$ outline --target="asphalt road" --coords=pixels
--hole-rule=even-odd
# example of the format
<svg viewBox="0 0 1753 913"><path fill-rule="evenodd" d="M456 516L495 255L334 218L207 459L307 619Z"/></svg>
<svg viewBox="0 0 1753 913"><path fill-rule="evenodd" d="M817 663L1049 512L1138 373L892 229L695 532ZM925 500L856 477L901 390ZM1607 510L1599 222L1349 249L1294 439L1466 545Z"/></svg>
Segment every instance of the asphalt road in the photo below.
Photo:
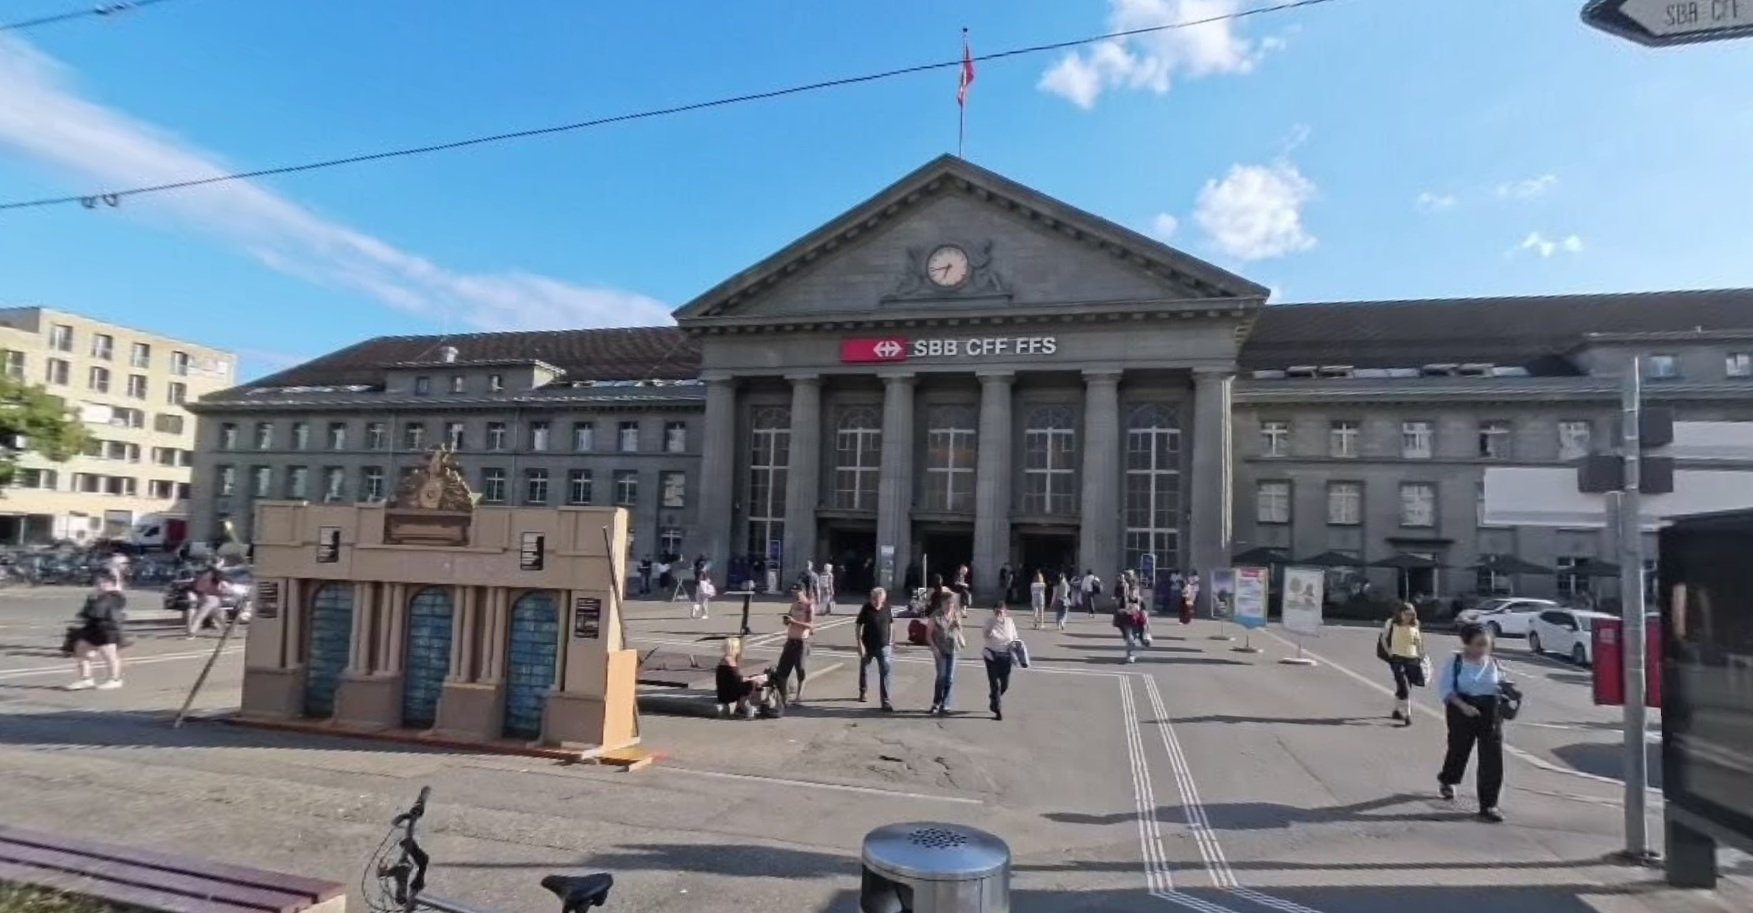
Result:
<svg viewBox="0 0 1753 913"><path fill-rule="evenodd" d="M807 705L777 722L645 717L642 732L661 762L637 774L507 756L419 750L369 741L291 736L202 722L174 731L165 724L215 643L144 633L128 654L127 688L103 693L57 691L70 675L55 650L78 592L0 593L0 822L158 847L353 883L392 817L424 783L436 789L428 825L434 892L497 910L554 908L535 882L549 871L609 870L619 879L611 910L856 910L859 841L873 826L912 819L969 823L1003 836L1014 852L1015 911L1133 911L1180 905L1203 913L1479 913L1615 913L1753 909L1753 894L1736 881L1714 898L1656 890L1646 874L1600 862L1619 843L1621 786L1594 756L1615 741L1614 710L1592 707L1585 684L1560 664L1516 663L1529 696L1526 721L1513 729L1505 826L1473 822L1468 788L1454 806L1433 797L1441 724L1425 714L1408 730L1389 724L1385 674L1373 657L1372 631L1336 628L1309 642L1317 667L1280 665L1295 649L1275 631L1252 636L1262 654L1233 653L1211 624L1159 625L1157 644L1130 667L1105 619L1078 618L1065 634L1026 631L1037 664L1017 673L1003 723L986 715L984 673L971 658L960 667L955 717L927 718L932 666L920 649L903 647L897 666L899 715L857 703L853 663L809 686ZM736 623L727 611L695 622L681 605L641 603L629 613L636 646L710 649ZM199 709L236 706L241 657L223 655ZM776 655L779 606L757 606L754 663ZM817 655L850 652L850 616L826 618Z"/></svg>

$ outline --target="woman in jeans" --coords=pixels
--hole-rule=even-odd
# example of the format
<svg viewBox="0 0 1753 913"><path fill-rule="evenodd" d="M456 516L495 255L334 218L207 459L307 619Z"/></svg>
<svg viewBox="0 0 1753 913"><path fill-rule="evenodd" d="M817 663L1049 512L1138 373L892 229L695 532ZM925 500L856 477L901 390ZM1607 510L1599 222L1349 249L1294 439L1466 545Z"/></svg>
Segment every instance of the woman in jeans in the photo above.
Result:
<svg viewBox="0 0 1753 913"><path fill-rule="evenodd" d="M1419 665L1424 655L1420 626L1415 608L1409 604L1403 603L1386 625L1380 639L1395 683L1395 702L1392 717L1404 726L1412 725L1412 712L1410 702L1410 677L1413 669Z"/></svg>
<svg viewBox="0 0 1753 913"><path fill-rule="evenodd" d="M1072 600L1073 584L1065 573L1061 572L1054 590L1055 619L1058 631L1064 631Z"/></svg>
<svg viewBox="0 0 1753 913"><path fill-rule="evenodd" d="M1460 631L1463 649L1435 672L1447 717L1448 743L1445 760L1438 777L1441 796L1448 801L1455 798L1454 786L1461 781L1476 745L1478 754L1477 787L1480 819L1494 824L1504 819L1498 808L1503 776L1501 687L1508 679L1492 654L1492 635L1479 625L1467 624Z"/></svg>
<svg viewBox="0 0 1753 913"><path fill-rule="evenodd" d="M1141 594L1137 587L1123 579L1120 589L1119 601L1114 616L1113 624L1119 631L1126 646L1125 663L1135 663L1135 648L1143 646L1149 630L1148 616L1143 607Z"/></svg>
<svg viewBox="0 0 1753 913"><path fill-rule="evenodd" d="M1037 572L1030 586L1030 600L1034 622L1034 630L1041 630L1045 624L1045 611L1048 594L1048 587L1043 573Z"/></svg>
<svg viewBox="0 0 1753 913"><path fill-rule="evenodd" d="M962 615L955 592L941 589L931 597L931 608L927 623L927 638L936 666L936 674L931 714L946 714L952 711L950 707L956 663L965 642L962 630Z"/></svg>
<svg viewBox="0 0 1753 913"><path fill-rule="evenodd" d="M1004 606L998 606L984 627L982 656L989 684L989 707L996 720L1002 720L1002 697L1008 689L1013 664L1012 645L1020 639L1013 620Z"/></svg>

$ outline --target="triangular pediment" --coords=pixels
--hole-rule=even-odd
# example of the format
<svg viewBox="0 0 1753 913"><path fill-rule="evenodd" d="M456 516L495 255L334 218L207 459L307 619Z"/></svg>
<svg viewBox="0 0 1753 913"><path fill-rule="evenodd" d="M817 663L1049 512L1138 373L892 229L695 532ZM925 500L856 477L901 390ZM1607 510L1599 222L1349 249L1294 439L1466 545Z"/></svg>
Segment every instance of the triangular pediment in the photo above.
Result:
<svg viewBox="0 0 1753 913"><path fill-rule="evenodd" d="M1133 231L952 156L943 155L773 255L706 292L674 312L681 325L708 324L727 319L752 320L969 309L1212 301L1258 304L1268 295L1264 287ZM930 274L932 263L950 263L952 283L945 285Z"/></svg>

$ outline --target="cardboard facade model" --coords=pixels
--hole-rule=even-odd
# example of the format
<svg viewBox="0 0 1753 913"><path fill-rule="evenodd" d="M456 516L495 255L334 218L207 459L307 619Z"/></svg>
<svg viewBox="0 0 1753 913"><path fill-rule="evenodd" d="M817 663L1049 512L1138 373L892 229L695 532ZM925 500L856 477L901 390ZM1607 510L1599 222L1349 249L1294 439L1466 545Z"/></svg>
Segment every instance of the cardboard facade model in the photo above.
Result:
<svg viewBox="0 0 1753 913"><path fill-rule="evenodd" d="M455 452L440 446L432 450L426 464L409 473L398 486L395 497L384 513L384 541L391 544L453 546L467 544L476 498L470 490L456 461Z"/></svg>

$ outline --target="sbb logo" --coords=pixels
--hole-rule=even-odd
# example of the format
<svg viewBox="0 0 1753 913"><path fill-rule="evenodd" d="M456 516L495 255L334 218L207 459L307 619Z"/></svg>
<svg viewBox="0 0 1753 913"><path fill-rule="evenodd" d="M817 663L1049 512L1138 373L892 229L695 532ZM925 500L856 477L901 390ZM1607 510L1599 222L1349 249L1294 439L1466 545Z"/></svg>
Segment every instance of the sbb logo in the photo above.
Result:
<svg viewBox="0 0 1753 913"><path fill-rule="evenodd" d="M884 337L880 338L847 339L842 341L842 363L873 363L897 361L904 361L908 356L908 340L901 337Z"/></svg>

